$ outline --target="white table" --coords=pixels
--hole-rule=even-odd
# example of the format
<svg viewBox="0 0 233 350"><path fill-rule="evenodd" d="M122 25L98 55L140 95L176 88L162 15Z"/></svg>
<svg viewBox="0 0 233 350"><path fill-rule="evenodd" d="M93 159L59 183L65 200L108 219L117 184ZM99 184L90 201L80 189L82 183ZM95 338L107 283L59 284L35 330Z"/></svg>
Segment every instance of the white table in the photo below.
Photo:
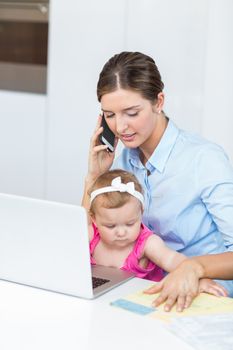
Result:
<svg viewBox="0 0 233 350"><path fill-rule="evenodd" d="M11 283L0 281L0 350L58 350L62 349L71 350L75 349L86 350L93 349L97 350L152 349L172 349L187 350L194 349L167 331L164 327L148 317L135 314L110 306L109 302L144 288L152 282L135 278L94 300L86 300Z"/></svg>

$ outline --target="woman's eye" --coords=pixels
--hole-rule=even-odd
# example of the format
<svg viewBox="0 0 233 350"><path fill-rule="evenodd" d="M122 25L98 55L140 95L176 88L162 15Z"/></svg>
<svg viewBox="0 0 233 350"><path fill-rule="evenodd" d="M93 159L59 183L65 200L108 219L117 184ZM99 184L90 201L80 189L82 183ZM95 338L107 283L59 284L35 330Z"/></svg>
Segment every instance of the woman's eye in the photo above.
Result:
<svg viewBox="0 0 233 350"><path fill-rule="evenodd" d="M114 117L114 114L107 114L106 113L105 118L110 118Z"/></svg>
<svg viewBox="0 0 233 350"><path fill-rule="evenodd" d="M111 229L115 227L115 225L106 225L107 228Z"/></svg>
<svg viewBox="0 0 233 350"><path fill-rule="evenodd" d="M138 112L134 112L136 113L128 113L128 116L133 117L137 116L138 114Z"/></svg>

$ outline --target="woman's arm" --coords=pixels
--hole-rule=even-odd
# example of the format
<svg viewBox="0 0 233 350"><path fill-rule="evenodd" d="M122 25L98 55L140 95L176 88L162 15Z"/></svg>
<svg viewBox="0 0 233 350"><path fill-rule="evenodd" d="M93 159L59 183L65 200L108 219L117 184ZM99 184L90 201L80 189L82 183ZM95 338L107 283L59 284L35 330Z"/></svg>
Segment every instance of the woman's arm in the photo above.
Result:
<svg viewBox="0 0 233 350"><path fill-rule="evenodd" d="M229 280L233 279L233 252L225 252L220 254L213 254L193 257L186 262L187 267L188 266L196 272L199 278L213 278L218 279Z"/></svg>

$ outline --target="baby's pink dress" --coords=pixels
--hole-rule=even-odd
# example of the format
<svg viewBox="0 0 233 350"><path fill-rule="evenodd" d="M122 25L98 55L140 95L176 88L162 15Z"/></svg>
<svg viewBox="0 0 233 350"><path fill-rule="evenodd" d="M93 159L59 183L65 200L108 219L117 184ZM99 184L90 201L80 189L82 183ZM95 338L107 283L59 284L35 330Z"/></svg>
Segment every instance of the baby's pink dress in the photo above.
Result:
<svg viewBox="0 0 233 350"><path fill-rule="evenodd" d="M156 265L156 264L149 260L146 268L140 267L139 263L147 238L155 233L151 232L145 225L141 224L141 229L138 237L134 245L132 252L129 254L121 268L123 270L129 271L135 274L136 277L147 279L154 281L160 281L164 277L164 273L162 269ZM100 240L100 236L97 228L93 223L94 236L90 242L91 264L94 265L96 264L95 260L93 257L94 251L96 247Z"/></svg>

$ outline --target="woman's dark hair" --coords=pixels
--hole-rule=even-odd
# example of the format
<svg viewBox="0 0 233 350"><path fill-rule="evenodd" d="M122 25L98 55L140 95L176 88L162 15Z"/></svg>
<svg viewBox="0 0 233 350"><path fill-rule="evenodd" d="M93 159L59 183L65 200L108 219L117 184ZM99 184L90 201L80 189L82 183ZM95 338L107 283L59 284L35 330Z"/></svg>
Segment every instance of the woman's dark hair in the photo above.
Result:
<svg viewBox="0 0 233 350"><path fill-rule="evenodd" d="M146 55L139 52L127 52L126 51L115 55L105 64L99 76L99 80L97 86L97 94L99 102L100 102L103 95L114 91L120 88L139 92L144 98L154 103L159 93L163 90L164 86L158 69L153 59Z"/></svg>

